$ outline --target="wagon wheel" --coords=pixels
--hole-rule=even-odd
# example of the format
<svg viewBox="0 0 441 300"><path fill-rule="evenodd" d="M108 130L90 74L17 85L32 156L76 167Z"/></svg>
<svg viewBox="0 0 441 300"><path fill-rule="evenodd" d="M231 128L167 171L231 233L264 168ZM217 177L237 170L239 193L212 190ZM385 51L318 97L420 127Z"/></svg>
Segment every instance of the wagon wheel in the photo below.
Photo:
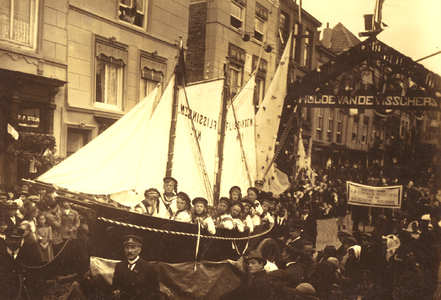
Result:
<svg viewBox="0 0 441 300"><path fill-rule="evenodd" d="M273 263L281 259L281 254L280 249L277 243L274 239L270 238L266 238L260 242L256 249L258 251L261 253L262 257L269 261Z"/></svg>

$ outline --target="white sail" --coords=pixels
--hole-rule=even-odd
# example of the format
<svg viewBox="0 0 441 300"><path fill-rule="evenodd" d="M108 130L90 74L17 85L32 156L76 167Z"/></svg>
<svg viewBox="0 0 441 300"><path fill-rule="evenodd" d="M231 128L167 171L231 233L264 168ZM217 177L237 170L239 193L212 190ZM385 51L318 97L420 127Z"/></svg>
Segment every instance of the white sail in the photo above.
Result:
<svg viewBox="0 0 441 300"><path fill-rule="evenodd" d="M221 113L222 93L224 83L223 79L191 85L179 90L179 96L176 135L173 158L172 176L178 180L178 189L183 191L189 194L190 198L203 197L207 199L210 205L213 205L213 192L218 134L219 118Z"/></svg>
<svg viewBox="0 0 441 300"><path fill-rule="evenodd" d="M257 169L257 179L264 179L264 190L273 192L275 194L279 194L283 192L290 186L286 175L279 171L277 173L275 167L272 163L281 116L284 102L287 92L287 79L289 60L289 55L291 47L291 35L290 35L280 62L270 86L255 117L256 121L256 156L258 164Z"/></svg>
<svg viewBox="0 0 441 300"><path fill-rule="evenodd" d="M253 101L255 81L255 75L253 75L237 96L233 99L233 103L228 107L223 154L223 158L221 174L220 196L228 197L229 189L233 186L239 186L243 193L252 185L256 177L256 154L254 116L255 114Z"/></svg>
<svg viewBox="0 0 441 300"><path fill-rule="evenodd" d="M92 141L62 162L37 178L37 180L74 191L92 194L109 194L132 190L141 191L160 178L161 183L165 172L165 166L171 117L171 102L174 80L172 79L160 101L153 113L153 108L157 92L157 88L123 117Z"/></svg>

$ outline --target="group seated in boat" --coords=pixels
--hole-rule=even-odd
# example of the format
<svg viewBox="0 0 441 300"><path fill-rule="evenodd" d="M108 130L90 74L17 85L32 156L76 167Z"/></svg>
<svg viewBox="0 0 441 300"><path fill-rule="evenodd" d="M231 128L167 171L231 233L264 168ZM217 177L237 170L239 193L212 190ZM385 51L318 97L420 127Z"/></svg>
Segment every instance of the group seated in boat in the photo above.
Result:
<svg viewBox="0 0 441 300"><path fill-rule="evenodd" d="M164 192L162 195L156 188L150 188L145 191L144 195L145 199L135 206L129 209L133 212L176 221L198 224L212 235L216 234L216 228L224 228L230 230L236 230L240 232L248 230L252 233L255 227L265 223L274 224L274 220L270 211L270 199L264 196L267 194L255 187L248 187L246 196L242 198L241 189L237 186L233 186L230 190L230 197L221 197L217 207L209 207L207 199L200 197L196 197L191 201L190 197L184 192L177 192L177 180L172 177L164 177Z"/></svg>

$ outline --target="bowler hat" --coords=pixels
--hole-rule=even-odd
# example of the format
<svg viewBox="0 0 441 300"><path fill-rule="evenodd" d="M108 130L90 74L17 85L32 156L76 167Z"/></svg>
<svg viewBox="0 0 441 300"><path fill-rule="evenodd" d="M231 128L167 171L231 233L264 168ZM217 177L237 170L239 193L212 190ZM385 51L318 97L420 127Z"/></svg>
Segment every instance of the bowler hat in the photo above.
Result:
<svg viewBox="0 0 441 300"><path fill-rule="evenodd" d="M337 236L346 237L352 236L352 233L348 230L340 230L339 232L338 230Z"/></svg>
<svg viewBox="0 0 441 300"><path fill-rule="evenodd" d="M193 206L198 203L201 203L205 205L206 206L208 206L208 202L205 198L199 197L197 197L193 199L192 204Z"/></svg>
<svg viewBox="0 0 441 300"><path fill-rule="evenodd" d="M163 181L164 183L169 181L173 181L175 184L176 186L178 183L178 181L174 178L170 176L167 176L163 178Z"/></svg>
<svg viewBox="0 0 441 300"><path fill-rule="evenodd" d="M133 235L126 235L124 238L124 245L142 246L142 240L139 236Z"/></svg>
<svg viewBox="0 0 441 300"><path fill-rule="evenodd" d="M5 235L8 237L14 237L21 238L25 232L23 229L17 227L14 227L10 228L6 228L5 231Z"/></svg>
<svg viewBox="0 0 441 300"><path fill-rule="evenodd" d="M249 254L245 259L245 261L250 261L248 260L254 259L258 261L260 263L266 263L266 259L263 258L261 254L258 250L251 250Z"/></svg>

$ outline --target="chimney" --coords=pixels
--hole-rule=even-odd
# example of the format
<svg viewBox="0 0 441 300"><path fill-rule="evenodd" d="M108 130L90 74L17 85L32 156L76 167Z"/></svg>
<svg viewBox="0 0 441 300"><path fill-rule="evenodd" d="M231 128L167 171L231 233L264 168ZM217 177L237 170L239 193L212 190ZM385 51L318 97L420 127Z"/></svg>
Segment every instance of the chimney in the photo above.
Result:
<svg viewBox="0 0 441 300"><path fill-rule="evenodd" d="M322 45L327 48L330 48L332 45L332 30L333 29L329 28L329 22L327 22L327 26L323 31L323 37L321 41Z"/></svg>

